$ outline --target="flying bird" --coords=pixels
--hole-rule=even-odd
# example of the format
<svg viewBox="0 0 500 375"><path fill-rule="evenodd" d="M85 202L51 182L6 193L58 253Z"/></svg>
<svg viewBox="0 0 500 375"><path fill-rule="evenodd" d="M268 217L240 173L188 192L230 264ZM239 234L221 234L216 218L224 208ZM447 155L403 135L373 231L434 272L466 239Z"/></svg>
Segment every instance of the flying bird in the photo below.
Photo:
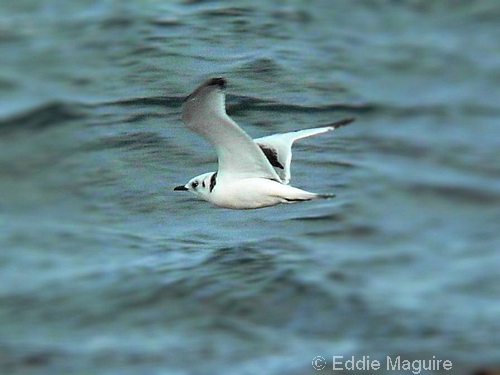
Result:
<svg viewBox="0 0 500 375"><path fill-rule="evenodd" d="M354 118L346 118L323 127L267 136L254 140L245 132L227 115L225 107L225 96L226 80L222 78L212 78L199 85L185 100L183 106L182 119L186 127L208 141L216 150L218 157L218 171L205 173L191 179L187 184L175 187L175 191L189 191L200 198L220 207L232 209L254 209L272 206L283 203L290 203L317 199L334 198L335 194L317 194L289 186L292 154L291 147L296 140L331 131L354 121Z"/></svg>

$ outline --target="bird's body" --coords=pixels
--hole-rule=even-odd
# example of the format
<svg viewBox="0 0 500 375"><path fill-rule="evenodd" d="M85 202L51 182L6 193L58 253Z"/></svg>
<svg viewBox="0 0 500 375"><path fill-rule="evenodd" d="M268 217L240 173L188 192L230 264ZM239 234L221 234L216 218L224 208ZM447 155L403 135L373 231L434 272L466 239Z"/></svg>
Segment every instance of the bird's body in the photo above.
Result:
<svg viewBox="0 0 500 375"><path fill-rule="evenodd" d="M245 178L247 179L233 180L225 182L221 181L206 198L209 202L222 207L234 209L253 209L272 206L282 203L289 203L314 199L321 197L316 194L312 193L272 180L260 178Z"/></svg>
<svg viewBox="0 0 500 375"><path fill-rule="evenodd" d="M186 185L178 186L173 190L186 190L219 207L235 209L252 209L273 206L278 204L335 197L331 194L318 194L305 191L288 185L290 179L291 147L295 140L330 131L353 121L354 119L345 119L324 127L268 136L253 140L226 114L224 89L227 82L222 78L212 78L196 88L185 100L182 118L187 128L197 133L208 141L217 151L219 167L217 172L208 172L193 178Z"/></svg>

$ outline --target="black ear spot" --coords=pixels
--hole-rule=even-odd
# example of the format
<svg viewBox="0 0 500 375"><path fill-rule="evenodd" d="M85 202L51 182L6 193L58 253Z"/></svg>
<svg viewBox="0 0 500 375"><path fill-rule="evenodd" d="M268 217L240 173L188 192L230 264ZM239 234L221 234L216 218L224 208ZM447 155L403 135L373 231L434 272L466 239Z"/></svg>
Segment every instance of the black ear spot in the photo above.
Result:
<svg viewBox="0 0 500 375"><path fill-rule="evenodd" d="M202 187L205 188L205 181L202 182Z"/></svg>
<svg viewBox="0 0 500 375"><path fill-rule="evenodd" d="M216 184L217 174L217 172L216 172L211 176L210 183L210 188L209 190L211 193L214 188Z"/></svg>

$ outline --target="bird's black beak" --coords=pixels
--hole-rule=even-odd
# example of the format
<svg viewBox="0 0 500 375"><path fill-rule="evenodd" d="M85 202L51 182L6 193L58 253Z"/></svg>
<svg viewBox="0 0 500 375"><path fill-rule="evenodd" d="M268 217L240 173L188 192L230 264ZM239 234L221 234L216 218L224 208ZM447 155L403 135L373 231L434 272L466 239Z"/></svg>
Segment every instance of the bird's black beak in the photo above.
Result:
<svg viewBox="0 0 500 375"><path fill-rule="evenodd" d="M173 189L176 191L188 191L188 190L185 186L181 185L182 186L177 186Z"/></svg>

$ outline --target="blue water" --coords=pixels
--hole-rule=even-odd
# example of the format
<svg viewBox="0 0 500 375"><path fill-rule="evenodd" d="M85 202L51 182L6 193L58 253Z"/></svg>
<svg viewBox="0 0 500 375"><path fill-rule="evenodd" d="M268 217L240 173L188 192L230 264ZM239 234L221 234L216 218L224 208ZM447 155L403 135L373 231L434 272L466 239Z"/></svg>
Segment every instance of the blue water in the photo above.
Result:
<svg viewBox="0 0 500 375"><path fill-rule="evenodd" d="M498 130L500 86L500 4L496 1L208 1L3 1L0 5L0 373L11 374L332 374L333 356L380 359L382 369L347 373L413 373L385 368L386 356L408 361L438 359L454 363L446 374L468 374L500 367L500 209L500 134ZM246 211L224 210L172 189L196 175L216 169L215 153L204 141L185 129L180 119L181 99L205 78L223 75L228 81L228 113L253 137L317 126L348 116L356 116L356 122L333 132L296 142L292 167L292 184L310 191L337 194L335 199ZM326 368L318 372L310 363L317 355L325 358Z"/></svg>

